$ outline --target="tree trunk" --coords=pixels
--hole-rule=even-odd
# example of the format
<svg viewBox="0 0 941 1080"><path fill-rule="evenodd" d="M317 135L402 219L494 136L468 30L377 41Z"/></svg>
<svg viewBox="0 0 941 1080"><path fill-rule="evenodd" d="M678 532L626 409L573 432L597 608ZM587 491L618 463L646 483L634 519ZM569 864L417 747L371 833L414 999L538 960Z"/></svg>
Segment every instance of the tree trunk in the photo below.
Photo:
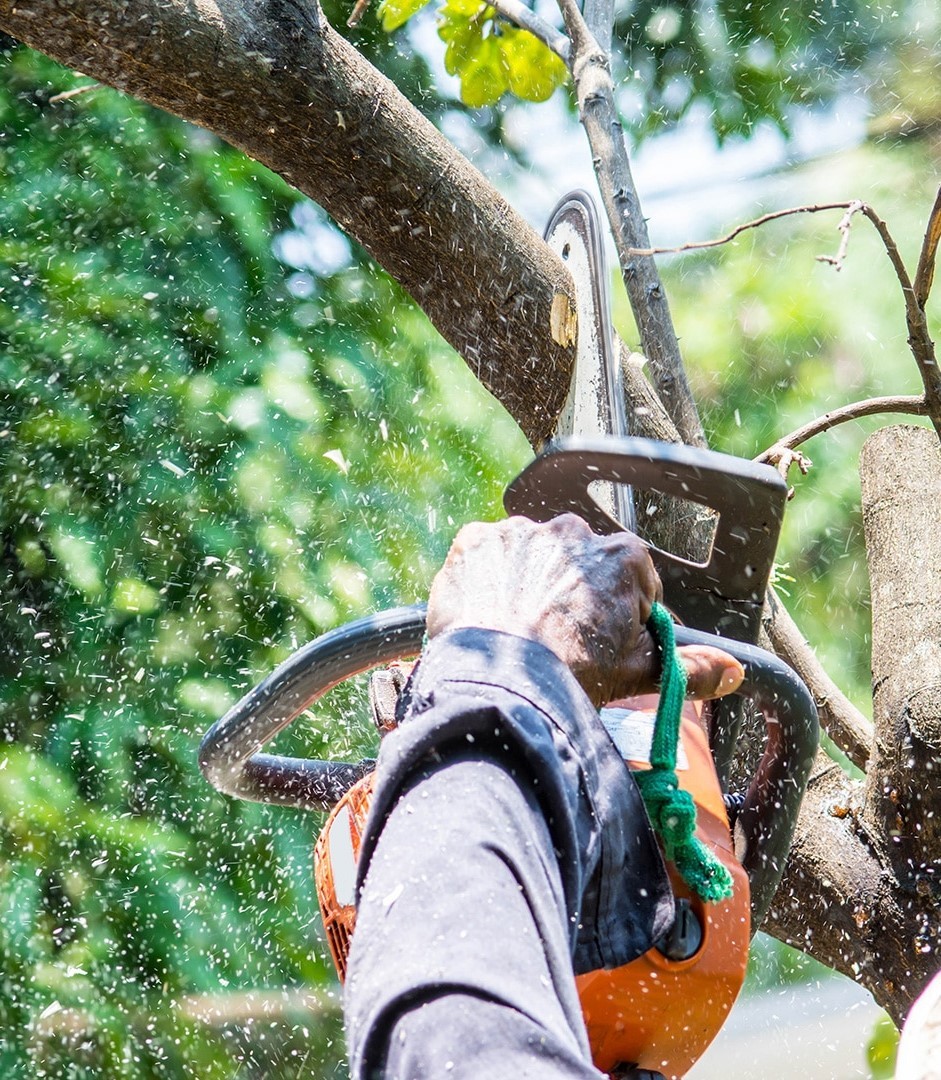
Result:
<svg viewBox="0 0 941 1080"><path fill-rule="evenodd" d="M903 425L882 429L866 441L861 458L863 509L872 597L873 641L874 738L866 779L854 781L821 754L802 808L788 869L764 928L845 973L867 987L898 1024L938 967L941 931L937 914L941 900L941 791L938 784L941 741L941 447L932 430Z"/></svg>

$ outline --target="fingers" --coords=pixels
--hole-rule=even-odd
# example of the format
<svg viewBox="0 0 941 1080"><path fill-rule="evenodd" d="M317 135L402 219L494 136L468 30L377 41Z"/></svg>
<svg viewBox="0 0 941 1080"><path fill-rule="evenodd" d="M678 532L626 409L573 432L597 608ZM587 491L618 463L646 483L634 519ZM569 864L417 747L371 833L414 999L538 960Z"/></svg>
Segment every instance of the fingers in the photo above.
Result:
<svg viewBox="0 0 941 1080"><path fill-rule="evenodd" d="M727 653L709 646L685 646L678 650L687 672L687 696L694 699L706 700L722 697L737 690L744 679L744 670L739 662Z"/></svg>
<svg viewBox="0 0 941 1080"><path fill-rule="evenodd" d="M712 646L692 645L679 648L679 655L687 673L687 697L694 700L708 700L726 696L739 688L744 679L744 668L729 654ZM645 630L642 641L626 665L621 666L621 680L617 687L617 698L658 692L661 668L658 650Z"/></svg>

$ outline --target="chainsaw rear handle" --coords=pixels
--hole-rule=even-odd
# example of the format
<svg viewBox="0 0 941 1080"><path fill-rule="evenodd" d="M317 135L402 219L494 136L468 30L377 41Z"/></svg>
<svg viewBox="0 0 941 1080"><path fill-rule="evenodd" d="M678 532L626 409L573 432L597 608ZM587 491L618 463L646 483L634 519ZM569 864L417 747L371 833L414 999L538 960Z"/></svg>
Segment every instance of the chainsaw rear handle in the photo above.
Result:
<svg viewBox="0 0 941 1080"><path fill-rule="evenodd" d="M421 652L425 631L425 606L418 604L363 618L327 633L300 649L250 692L209 730L200 746L199 761L204 776L220 792L243 799L309 809L329 810L375 764L371 761L353 763L298 759L260 753L262 746L285 728L296 716L345 679L376 666ZM752 927L757 930L779 884L818 739L817 709L807 689L793 671L776 656L754 646L677 626L676 638L679 645L706 644L720 648L738 659L746 673L739 693L752 698L766 719L767 737L764 753L735 824L735 852L750 877Z"/></svg>

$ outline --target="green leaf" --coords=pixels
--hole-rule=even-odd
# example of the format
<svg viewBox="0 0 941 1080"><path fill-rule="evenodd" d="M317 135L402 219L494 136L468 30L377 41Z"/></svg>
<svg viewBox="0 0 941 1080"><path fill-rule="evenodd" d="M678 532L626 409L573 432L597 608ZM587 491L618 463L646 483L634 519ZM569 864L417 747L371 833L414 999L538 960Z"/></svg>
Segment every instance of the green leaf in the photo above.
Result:
<svg viewBox="0 0 941 1080"><path fill-rule="evenodd" d="M426 4L429 0L381 0L378 10L378 14L381 20L383 28L386 32L391 32L402 26Z"/></svg>
<svg viewBox="0 0 941 1080"><path fill-rule="evenodd" d="M873 1080L888 1080L895 1075L895 1066L899 1040L899 1032L888 1016L883 1016L875 1023L871 1037L867 1047L867 1062Z"/></svg>
<svg viewBox="0 0 941 1080"><path fill-rule="evenodd" d="M508 75L509 90L521 99L536 102L546 101L566 79L567 69L563 61L544 44L527 31L509 27L503 29L499 39Z"/></svg>
<svg viewBox="0 0 941 1080"><path fill-rule="evenodd" d="M495 104L506 91L508 87L507 70L500 42L492 35L483 39L477 52L469 61L460 73L461 81L461 100L470 107L482 107Z"/></svg>
<svg viewBox="0 0 941 1080"><path fill-rule="evenodd" d="M476 16L483 12L483 6L474 0L448 0L439 13L438 35L446 43L445 58L445 67L449 75L460 75L471 60L478 52L482 44L484 19Z"/></svg>

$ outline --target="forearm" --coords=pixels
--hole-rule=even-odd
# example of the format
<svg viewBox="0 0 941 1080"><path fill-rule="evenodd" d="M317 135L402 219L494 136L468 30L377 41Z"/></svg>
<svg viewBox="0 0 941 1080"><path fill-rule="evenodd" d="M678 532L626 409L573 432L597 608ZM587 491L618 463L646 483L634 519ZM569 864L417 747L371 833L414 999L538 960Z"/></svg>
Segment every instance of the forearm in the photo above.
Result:
<svg viewBox="0 0 941 1080"><path fill-rule="evenodd" d="M497 1029L512 1028L505 1060L548 1046L565 1071L531 1073L540 1076L591 1076L571 970L585 970L624 963L643 952L673 916L671 896L635 785L576 680L547 649L521 638L478 630L459 630L433 642L422 660L409 717L382 744L372 816L363 847L361 881L365 874L348 984L347 1012L355 1077L385 1054L404 1054L401 1077L419 1076L416 1045L454 1061L454 1047L439 1022L445 999L451 1000L456 1022L468 1013L507 1012ZM488 1067L475 1075L501 1076Z"/></svg>
<svg viewBox="0 0 941 1080"><path fill-rule="evenodd" d="M347 984L346 1008L353 1080L407 1080L419 1076L513 1078L524 1076L586 1080L601 1077L592 1067L572 972L568 927L559 871L545 818L530 784L511 774L503 764L465 754L417 774L387 820L375 848L360 903Z"/></svg>

